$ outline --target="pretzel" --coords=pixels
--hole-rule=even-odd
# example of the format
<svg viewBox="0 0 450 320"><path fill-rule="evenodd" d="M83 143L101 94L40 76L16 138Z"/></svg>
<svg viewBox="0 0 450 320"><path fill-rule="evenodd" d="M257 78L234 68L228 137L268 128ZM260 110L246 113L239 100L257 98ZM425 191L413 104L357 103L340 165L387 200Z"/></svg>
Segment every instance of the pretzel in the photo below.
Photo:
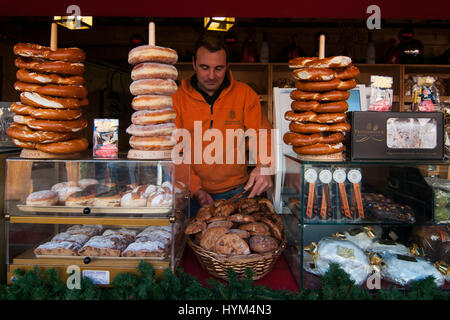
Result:
<svg viewBox="0 0 450 320"><path fill-rule="evenodd" d="M60 121L50 120L37 120L35 119L28 121L27 126L34 130L38 130L64 133L77 132L87 127L87 121L83 118L75 120Z"/></svg>
<svg viewBox="0 0 450 320"><path fill-rule="evenodd" d="M36 144L36 149L47 153L58 154L69 154L79 152L87 149L88 145L88 141L83 138L78 138L70 140L45 144Z"/></svg>
<svg viewBox="0 0 450 320"><path fill-rule="evenodd" d="M344 122L335 124L329 124L307 123L291 122L289 126L290 131L299 133L304 134L314 133L331 132L346 132L350 131L351 127L348 123Z"/></svg>
<svg viewBox="0 0 450 320"><path fill-rule="evenodd" d="M41 131L23 130L15 126L11 126L6 130L6 134L11 137L11 138L29 142L44 143L58 142L68 140L73 137L73 133L62 133Z"/></svg>
<svg viewBox="0 0 450 320"><path fill-rule="evenodd" d="M324 113L318 114L312 111L308 111L304 112L296 113L292 111L287 111L285 114L285 119L289 121L303 122L326 123L328 124L333 123L339 123L345 121L346 117L346 113Z"/></svg>
<svg viewBox="0 0 450 320"><path fill-rule="evenodd" d="M14 83L14 88L19 91L33 92L44 95L60 97L69 98L86 98L87 94L87 90L84 86L74 85L57 85L53 84L45 85L34 84L18 81Z"/></svg>
<svg viewBox="0 0 450 320"><path fill-rule="evenodd" d="M20 81L29 83L42 84L49 84L72 85L84 85L84 78L81 76L70 76L64 77L54 73L48 74L32 72L25 69L19 69L16 73L16 78Z"/></svg>
<svg viewBox="0 0 450 320"><path fill-rule="evenodd" d="M293 132L286 132L283 137L283 140L286 144L294 146L303 146L321 143L329 144L333 144L344 141L344 134L340 133L334 133L326 135L321 133L309 134L301 134Z"/></svg>
<svg viewBox="0 0 450 320"><path fill-rule="evenodd" d="M352 65L345 68L335 70L335 78L342 80L349 80L354 78L359 75L360 72L359 69L355 66Z"/></svg>
<svg viewBox="0 0 450 320"><path fill-rule="evenodd" d="M334 102L322 103L313 100L311 101L293 101L291 104L291 109L295 111L313 111L317 113L340 113L348 111L348 103L345 101L338 101Z"/></svg>
<svg viewBox="0 0 450 320"><path fill-rule="evenodd" d="M82 62L85 60L85 55L84 51L78 48L59 48L55 50L52 50L48 47L41 46L36 44L26 43L19 43L14 46L13 50L14 54L19 56L26 57L38 58L57 61Z"/></svg>
<svg viewBox="0 0 450 320"><path fill-rule="evenodd" d="M349 90L353 88L357 85L356 81L352 79L350 80L343 81L339 79L335 79L328 81L297 81L295 85L297 89L304 91L311 92L324 92L334 90L340 90L344 91Z"/></svg>
<svg viewBox="0 0 450 320"><path fill-rule="evenodd" d="M344 147L342 143L332 144L326 144L318 143L316 144L304 146L297 146L293 147L293 151L298 154L305 155L323 155L337 153L343 151Z"/></svg>
<svg viewBox="0 0 450 320"><path fill-rule="evenodd" d="M35 71L49 73L54 73L64 75L80 75L84 73L84 64L80 63L60 61L47 61L40 59L19 57L15 59L15 65L17 68L33 70Z"/></svg>
<svg viewBox="0 0 450 320"><path fill-rule="evenodd" d="M327 92L320 93L314 92L308 92L296 89L296 90L291 91L290 96L293 100L305 101L314 100L322 102L335 101L343 101L347 100L350 96L350 91L343 91L335 90Z"/></svg>
<svg viewBox="0 0 450 320"><path fill-rule="evenodd" d="M31 106L44 108L65 109L76 109L88 105L88 99L84 98L85 99L67 98L60 98L47 96L32 92L22 92L20 95L20 101L24 104Z"/></svg>

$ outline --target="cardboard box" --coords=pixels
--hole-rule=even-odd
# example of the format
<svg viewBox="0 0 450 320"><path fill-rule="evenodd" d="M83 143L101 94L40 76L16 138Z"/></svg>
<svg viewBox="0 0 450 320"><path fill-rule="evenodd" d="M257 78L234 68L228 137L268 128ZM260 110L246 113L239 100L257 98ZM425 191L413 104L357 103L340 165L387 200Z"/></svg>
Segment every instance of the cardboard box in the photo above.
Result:
<svg viewBox="0 0 450 320"><path fill-rule="evenodd" d="M442 160L444 157L444 116L442 112L387 112L365 111L357 111L348 113L351 126L350 142L352 160L418 160L427 159Z"/></svg>

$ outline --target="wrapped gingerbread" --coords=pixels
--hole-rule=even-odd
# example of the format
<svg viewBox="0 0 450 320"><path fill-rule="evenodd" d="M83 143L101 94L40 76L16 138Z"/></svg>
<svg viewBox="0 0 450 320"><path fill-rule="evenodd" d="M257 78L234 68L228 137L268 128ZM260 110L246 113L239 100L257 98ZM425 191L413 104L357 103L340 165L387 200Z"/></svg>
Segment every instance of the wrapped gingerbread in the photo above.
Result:
<svg viewBox="0 0 450 320"><path fill-rule="evenodd" d="M350 131L350 124L346 122L346 112L348 108L347 100L350 95L349 90L356 87L355 77L359 74L358 68L353 65L350 57L342 56L324 57L324 37L321 37L320 53L318 57L300 57L289 60L289 66L295 79L296 90L291 92L292 103L290 111L285 112L285 119L291 121L288 132L282 137L285 143L292 146L294 152L304 159L342 160L344 134Z"/></svg>
<svg viewBox="0 0 450 320"><path fill-rule="evenodd" d="M14 85L15 90L20 91L20 101L12 104L9 109L15 113L14 121L6 132L11 137L14 144L23 149L22 156L57 155L63 155L75 154L88 148L88 143L86 139L77 137L77 133L87 127L87 122L82 116L82 108L88 105L87 90L84 86L84 80L83 76L85 55L84 51L78 48L58 48L56 41L56 24L52 24L51 47L28 43L18 43L13 47L14 54L18 56L15 60L15 65L18 69L16 74L17 80Z"/></svg>

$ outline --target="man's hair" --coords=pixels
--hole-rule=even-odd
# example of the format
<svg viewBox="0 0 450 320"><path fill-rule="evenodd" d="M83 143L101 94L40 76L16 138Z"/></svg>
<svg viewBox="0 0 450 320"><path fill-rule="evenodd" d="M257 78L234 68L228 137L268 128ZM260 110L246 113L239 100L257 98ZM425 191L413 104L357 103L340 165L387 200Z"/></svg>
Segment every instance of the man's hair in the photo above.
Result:
<svg viewBox="0 0 450 320"><path fill-rule="evenodd" d="M204 36L197 41L196 44L193 56L194 62L196 62L196 54L200 47L204 47L205 48L212 53L222 50L224 50L226 54L226 63L228 64L229 60L229 56L228 49L224 42L220 39L216 37L208 36Z"/></svg>

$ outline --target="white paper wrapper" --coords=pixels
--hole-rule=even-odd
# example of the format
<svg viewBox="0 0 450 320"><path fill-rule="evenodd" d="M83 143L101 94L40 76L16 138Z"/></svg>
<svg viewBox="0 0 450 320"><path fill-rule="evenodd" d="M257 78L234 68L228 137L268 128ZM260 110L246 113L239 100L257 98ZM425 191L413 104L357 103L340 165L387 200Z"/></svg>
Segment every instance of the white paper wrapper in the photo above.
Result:
<svg viewBox="0 0 450 320"><path fill-rule="evenodd" d="M401 258L403 256L393 255L386 255L383 259L385 266L382 268L381 273L382 277L396 284L406 286L412 282L422 280L429 276L433 277L436 284L439 287L443 285L445 281L444 276L434 267L432 263L420 258L413 258L415 261L406 260Z"/></svg>
<svg viewBox="0 0 450 320"><path fill-rule="evenodd" d="M380 238L382 233L382 228L378 226L374 226L370 228L372 228L372 232L374 233L375 237L371 238L368 234L363 228L357 228L349 230L344 232L344 236L345 236L347 240L351 241L363 250L365 250L372 245L374 241Z"/></svg>
<svg viewBox="0 0 450 320"><path fill-rule="evenodd" d="M380 241L376 241L372 243L372 245L367 248L366 251L370 253L377 253L381 255L383 257L390 254L391 255L397 255L397 254L401 255L412 256L412 255L408 248L402 244L398 243L394 242L396 243L391 244L386 241L387 242Z"/></svg>
<svg viewBox="0 0 450 320"><path fill-rule="evenodd" d="M304 269L316 275L324 275L329 270L329 266L332 262L338 264L350 277L354 281L356 285L361 285L366 279L372 271L368 257L365 255L364 251L352 242L347 240L343 240L328 238L324 238L318 242L318 257L313 259L309 254L304 254Z"/></svg>

